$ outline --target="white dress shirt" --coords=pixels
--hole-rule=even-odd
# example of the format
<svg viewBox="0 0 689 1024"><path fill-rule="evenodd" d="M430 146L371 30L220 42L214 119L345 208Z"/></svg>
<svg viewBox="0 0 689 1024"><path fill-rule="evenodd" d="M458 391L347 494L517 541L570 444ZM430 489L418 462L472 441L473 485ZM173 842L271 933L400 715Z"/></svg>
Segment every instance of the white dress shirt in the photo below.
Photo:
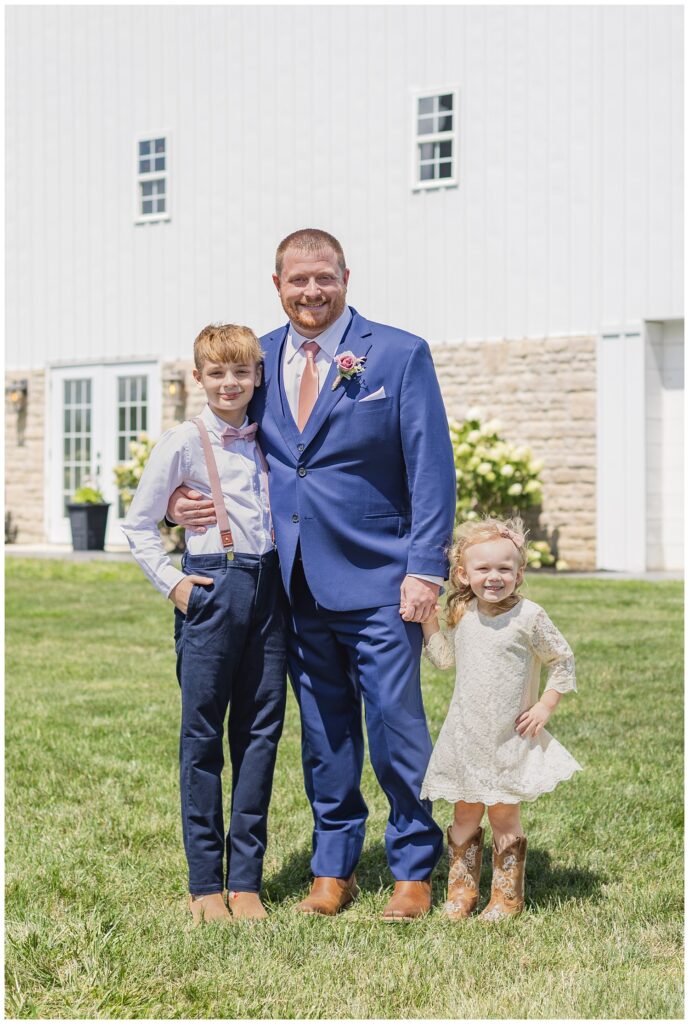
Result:
<svg viewBox="0 0 689 1024"><path fill-rule="evenodd" d="M170 495L179 485L186 485L212 499L210 483L198 428L190 420L174 427L163 434L152 450L122 527L134 557L155 587L166 597L185 575L174 567L164 547L158 527L165 514ZM229 517L236 553L264 554L273 548L269 498L255 442L244 439L220 440L227 424L206 405L200 415L208 430L211 446L217 462L223 496ZM217 523L201 535L185 530L186 549L191 554L222 553L223 548Z"/></svg>
<svg viewBox="0 0 689 1024"><path fill-rule="evenodd" d="M313 339L308 339L300 335L297 329L291 321L284 349L282 369L285 394L295 422L297 418L301 380L308 358L302 347L305 341L315 341L321 347L314 360L319 376L318 390L319 394L352 316L350 309L346 306L342 314L320 335ZM411 574L418 578L441 586L443 582L442 578L428 575Z"/></svg>

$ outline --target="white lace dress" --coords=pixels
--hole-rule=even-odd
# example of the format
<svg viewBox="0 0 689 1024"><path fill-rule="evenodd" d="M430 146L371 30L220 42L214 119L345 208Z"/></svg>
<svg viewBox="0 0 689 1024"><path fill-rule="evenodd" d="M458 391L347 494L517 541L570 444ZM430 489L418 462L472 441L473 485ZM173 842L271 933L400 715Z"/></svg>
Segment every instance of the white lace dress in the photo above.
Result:
<svg viewBox="0 0 689 1024"><path fill-rule="evenodd" d="M480 613L474 598L455 630L434 635L424 652L432 663L442 669L457 665L455 688L449 709L430 760L420 794L424 798L492 804L531 801L582 769L576 760L545 729L535 738L522 738L515 729L515 717L538 700L541 663L549 667L546 688L563 693L576 690L574 659L569 645L540 606L523 598L510 610L494 617Z"/></svg>

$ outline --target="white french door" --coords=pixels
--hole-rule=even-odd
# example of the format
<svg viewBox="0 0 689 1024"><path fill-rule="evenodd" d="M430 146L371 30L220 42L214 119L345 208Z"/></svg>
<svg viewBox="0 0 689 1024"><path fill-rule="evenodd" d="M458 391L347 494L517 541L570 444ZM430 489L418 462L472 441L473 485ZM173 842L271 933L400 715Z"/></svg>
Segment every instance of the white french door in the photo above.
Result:
<svg viewBox="0 0 689 1024"><path fill-rule="evenodd" d="M129 459L129 443L144 433L155 439L159 436L161 415L159 363L149 362L73 366L54 368L51 372L51 428L48 439L49 491L48 501L51 543L69 543L71 538L66 506L77 488L87 484L98 487L111 504L106 544L121 544L125 542L120 529L122 511L114 478L114 466Z"/></svg>

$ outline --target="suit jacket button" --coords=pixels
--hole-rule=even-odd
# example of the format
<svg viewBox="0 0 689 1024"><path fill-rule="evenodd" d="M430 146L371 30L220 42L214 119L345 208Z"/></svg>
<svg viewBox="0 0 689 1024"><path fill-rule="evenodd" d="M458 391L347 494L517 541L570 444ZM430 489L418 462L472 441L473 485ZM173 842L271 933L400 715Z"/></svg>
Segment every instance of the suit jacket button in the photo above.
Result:
<svg viewBox="0 0 689 1024"><path fill-rule="evenodd" d="M302 452L303 451L305 446L304 445L303 443L299 443L297 446L297 450L300 452Z"/></svg>
<svg viewBox="0 0 689 1024"><path fill-rule="evenodd" d="M291 518L293 523L298 523L299 521L299 515L296 513L294 513Z"/></svg>
<svg viewBox="0 0 689 1024"><path fill-rule="evenodd" d="M298 469L298 474L300 477L304 477L307 475L307 471L305 467L301 465Z"/></svg>

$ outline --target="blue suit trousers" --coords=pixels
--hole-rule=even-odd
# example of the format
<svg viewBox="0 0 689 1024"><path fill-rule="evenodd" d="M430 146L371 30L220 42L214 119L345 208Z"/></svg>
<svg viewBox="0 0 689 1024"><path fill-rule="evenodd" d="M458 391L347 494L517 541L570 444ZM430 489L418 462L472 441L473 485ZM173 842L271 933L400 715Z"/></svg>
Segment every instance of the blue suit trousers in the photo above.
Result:
<svg viewBox="0 0 689 1024"><path fill-rule="evenodd" d="M186 616L175 608L175 634L178 678L181 689L180 778L183 837L189 872L189 892L200 895L221 891L225 883L230 890L259 892L267 837L267 819L278 741L282 732L286 695L285 596L275 551L262 556L238 554L229 562L225 554L184 555L184 573L210 576L214 584L193 587ZM224 722L229 706L228 735L232 772L232 793L229 831L224 834L221 774L223 768ZM223 853L227 861L223 872Z"/></svg>
<svg viewBox="0 0 689 1024"><path fill-rule="evenodd" d="M421 627L401 620L398 605L352 611L330 611L317 604L305 578L301 560L297 557L292 578L288 660L291 679L301 714L305 786L314 816L312 871L315 876L350 877L361 855L368 811L360 789L364 752L362 701L364 706L371 764L390 805L385 841L389 867L396 880L419 880L428 878L442 853L442 833L432 817L432 804L418 796L432 748L421 696L420 675Z"/></svg>

